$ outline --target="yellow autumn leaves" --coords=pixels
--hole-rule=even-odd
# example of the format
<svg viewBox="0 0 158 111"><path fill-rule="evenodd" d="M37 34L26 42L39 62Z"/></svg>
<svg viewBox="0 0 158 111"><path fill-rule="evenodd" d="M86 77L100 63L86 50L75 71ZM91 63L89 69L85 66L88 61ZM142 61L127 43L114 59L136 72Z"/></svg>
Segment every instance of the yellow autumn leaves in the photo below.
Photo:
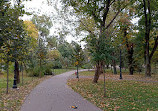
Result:
<svg viewBox="0 0 158 111"><path fill-rule="evenodd" d="M24 25L26 32L27 30L28 35L33 38L37 40L38 36L38 31L35 25L35 24L32 23L32 21L24 21L24 23L25 27Z"/></svg>

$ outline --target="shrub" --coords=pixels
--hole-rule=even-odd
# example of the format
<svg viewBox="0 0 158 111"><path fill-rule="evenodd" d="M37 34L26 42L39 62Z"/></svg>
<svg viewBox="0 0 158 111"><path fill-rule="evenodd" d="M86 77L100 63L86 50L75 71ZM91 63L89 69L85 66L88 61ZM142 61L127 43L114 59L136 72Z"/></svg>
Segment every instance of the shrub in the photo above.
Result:
<svg viewBox="0 0 158 111"><path fill-rule="evenodd" d="M45 73L43 74L46 75L52 75L52 69L51 71L52 67L52 64L48 64L44 66Z"/></svg>
<svg viewBox="0 0 158 111"><path fill-rule="evenodd" d="M36 66L35 68L31 69L29 69L29 76L32 76L39 77L41 72L41 76L44 76L45 71L43 67Z"/></svg>
<svg viewBox="0 0 158 111"><path fill-rule="evenodd" d="M90 63L86 63L88 64L83 64L85 65L81 66L81 68L86 69L91 69L92 68L92 64Z"/></svg>
<svg viewBox="0 0 158 111"><path fill-rule="evenodd" d="M62 63L59 61L54 61L53 64L54 62L53 69L61 69L62 67Z"/></svg>

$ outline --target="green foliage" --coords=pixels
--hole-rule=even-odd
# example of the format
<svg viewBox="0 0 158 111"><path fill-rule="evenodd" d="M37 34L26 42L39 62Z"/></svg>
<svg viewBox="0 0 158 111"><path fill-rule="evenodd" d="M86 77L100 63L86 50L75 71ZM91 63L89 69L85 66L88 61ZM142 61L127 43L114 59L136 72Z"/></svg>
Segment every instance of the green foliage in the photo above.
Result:
<svg viewBox="0 0 158 111"><path fill-rule="evenodd" d="M51 60L56 60L60 58L60 56L61 56L59 51L55 49L56 50L49 50L47 56L48 59Z"/></svg>
<svg viewBox="0 0 158 111"><path fill-rule="evenodd" d="M29 76L33 77L37 77L42 76L40 77L44 76L45 71L44 67L37 66L33 68L31 68L27 71L29 71L28 74ZM41 72L41 76L40 74Z"/></svg>
<svg viewBox="0 0 158 111"><path fill-rule="evenodd" d="M54 61L53 62L53 69L61 69L63 65L62 64L60 60L59 59Z"/></svg>
<svg viewBox="0 0 158 111"><path fill-rule="evenodd" d="M48 45L47 43L48 48L53 49L51 48L56 48L58 44L57 42L58 42L56 37L55 37L49 36L51 37L47 37L47 39Z"/></svg>
<svg viewBox="0 0 158 111"><path fill-rule="evenodd" d="M74 42L73 45L74 45L73 48L74 46L74 51L73 58L75 62L75 66L81 66L83 64L84 58L84 54L82 49L80 45Z"/></svg>
<svg viewBox="0 0 158 111"><path fill-rule="evenodd" d="M111 47L109 43L110 43L108 40L102 37L98 38L96 37L92 37L92 38L88 40L89 44L89 48L88 48L91 53L92 59L94 62L102 61L106 61L106 62L110 59L112 59L111 55L112 51L113 48Z"/></svg>
<svg viewBox="0 0 158 111"><path fill-rule="evenodd" d="M48 36L49 34L49 29L51 28L52 24L51 20L49 19L51 18L45 15L40 16L36 15L34 15L32 19L32 21L36 26L39 31L40 35L43 37L44 36Z"/></svg>
<svg viewBox="0 0 158 111"><path fill-rule="evenodd" d="M59 44L57 48L61 55L61 58L60 59L62 64L68 67L71 66L72 66L73 62L73 61L74 47L73 49L72 44L67 43L69 42L64 41L60 44Z"/></svg>
<svg viewBox="0 0 158 111"><path fill-rule="evenodd" d="M45 71L44 75L52 75L52 73L53 63L46 63L48 64L44 65L44 69Z"/></svg>
<svg viewBox="0 0 158 111"><path fill-rule="evenodd" d="M87 63L81 66L81 68L86 69L92 69L92 63L90 62L88 63Z"/></svg>

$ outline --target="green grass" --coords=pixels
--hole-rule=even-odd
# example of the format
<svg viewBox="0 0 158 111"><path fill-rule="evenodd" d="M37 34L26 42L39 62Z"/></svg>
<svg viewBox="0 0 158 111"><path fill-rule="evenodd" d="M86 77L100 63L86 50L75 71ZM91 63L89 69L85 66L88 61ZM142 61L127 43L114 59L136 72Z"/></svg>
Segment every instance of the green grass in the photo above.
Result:
<svg viewBox="0 0 158 111"><path fill-rule="evenodd" d="M57 75L62 74L62 73L74 70L76 70L76 68L75 67L71 67L69 68L65 69L67 68L59 69L52 69L52 72L54 72L56 76Z"/></svg>
<svg viewBox="0 0 158 111"><path fill-rule="evenodd" d="M84 72L79 72L79 76L94 76L95 71L82 71Z"/></svg>
<svg viewBox="0 0 158 111"><path fill-rule="evenodd" d="M7 84L7 78L6 74L2 75L0 77L0 90L2 88L6 88ZM55 72L55 76L56 75L69 71L73 70L73 68L68 68L70 69L54 69L51 71ZM27 76L24 72L24 78L23 76L24 80L23 79L24 83L27 82L29 82L38 77L31 77ZM13 74L9 74L9 87L11 88L13 85ZM22 80L21 82L19 85L21 86L22 84ZM20 72L20 77L21 77L21 73ZM23 80L21 78L19 79Z"/></svg>
<svg viewBox="0 0 158 111"><path fill-rule="evenodd" d="M7 84L7 79L6 75L4 75L0 77L0 90L2 88L6 88ZM32 81L34 79L38 77L31 77L24 75L23 80L24 84L25 84ZM13 85L13 79L14 81L13 76L13 74L10 74L9 77L9 87L10 89ZM22 85L22 81L21 74L20 72L20 82L21 80L20 84L17 85L21 86Z"/></svg>
<svg viewBox="0 0 158 111"><path fill-rule="evenodd" d="M158 109L158 87L158 83L149 83L133 81L117 80L106 80L106 97L103 97L104 94L102 93L104 92L103 85L103 80L99 80L98 84L94 84L92 83L92 79L80 79L80 81L72 80L69 81L68 84L70 86L77 92L78 92L85 98L95 104L102 109L106 111L110 111L114 110L123 111L131 110L140 111L148 111L146 110L157 111Z"/></svg>
<svg viewBox="0 0 158 111"><path fill-rule="evenodd" d="M54 75L58 75L65 72L73 70L71 69L52 69L52 73L53 72L56 74Z"/></svg>

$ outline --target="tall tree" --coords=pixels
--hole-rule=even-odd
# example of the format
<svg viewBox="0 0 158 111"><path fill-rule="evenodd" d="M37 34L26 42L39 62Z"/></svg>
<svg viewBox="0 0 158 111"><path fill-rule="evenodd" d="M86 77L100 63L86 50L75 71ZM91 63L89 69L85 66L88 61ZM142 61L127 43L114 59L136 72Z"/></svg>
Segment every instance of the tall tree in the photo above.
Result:
<svg viewBox="0 0 158 111"><path fill-rule="evenodd" d="M134 69L134 56L133 58L134 50L134 43L133 45L132 40L129 40L132 38L132 34L131 36L133 29L132 31L133 26L132 28L132 23L131 23L129 15L125 13L124 15L123 13L122 19L121 17L119 22L120 26L120 30L122 34L124 43L127 51L128 65L130 75L133 75Z"/></svg>
<svg viewBox="0 0 158 111"><path fill-rule="evenodd" d="M88 16L92 18L94 20L97 30L94 31L96 32L93 32L87 28L87 30L91 36L87 36L93 39L94 38L93 42L96 44L96 52L98 56L98 59L96 59L96 70L93 82L96 84L99 78L100 73L101 75L101 70L103 63L103 62L105 58L103 57L104 53L102 55L102 51L105 51L101 49L104 47L101 45L105 45L105 43L103 43L104 39L106 39L106 31L114 21L119 14L131 1L123 0L115 1L117 0L90 0L86 1L74 0L69 0L71 1L64 0L63 2L68 5L72 6L77 13L82 14L82 16ZM107 22L107 19L109 15L110 9L111 9L115 12L113 17L110 22ZM85 26L81 19L80 22ZM94 40L96 41L98 42L94 42ZM96 33L97 32L99 33Z"/></svg>
<svg viewBox="0 0 158 111"><path fill-rule="evenodd" d="M139 10L138 12L138 16L140 17L139 23L139 27L140 31L143 31L144 33L144 53L145 69L145 75L150 77L151 75L151 61L154 54L157 48L158 44L158 35L156 33L153 35L151 35L152 31L153 29L153 31L158 28L157 17L158 16L157 9L158 11L157 7L158 3L157 0L139 0L136 2L140 5L137 6L143 10ZM151 47L150 42L151 38L154 38L154 43L153 47ZM153 50L150 50L151 49Z"/></svg>
<svg viewBox="0 0 158 111"><path fill-rule="evenodd" d="M48 38L50 28L52 27L52 23L50 17L49 17L45 15L40 16L36 15L34 15L32 19L32 22L36 25L36 29L37 28L39 32L38 43L38 52L37 50L38 54L39 62L40 70L42 66L42 62L45 58L46 60L46 52L47 52L45 43L46 41L47 36ZM40 73L40 77L42 76L41 74L41 70Z"/></svg>

